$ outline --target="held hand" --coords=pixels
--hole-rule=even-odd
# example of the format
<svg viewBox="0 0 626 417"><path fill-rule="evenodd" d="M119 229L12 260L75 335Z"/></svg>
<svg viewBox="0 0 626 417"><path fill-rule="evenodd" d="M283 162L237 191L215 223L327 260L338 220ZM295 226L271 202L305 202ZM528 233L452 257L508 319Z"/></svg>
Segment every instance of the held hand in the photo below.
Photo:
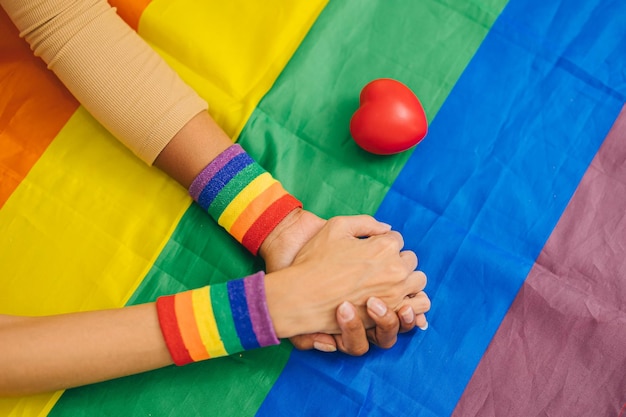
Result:
<svg viewBox="0 0 626 417"><path fill-rule="evenodd" d="M291 212L272 232L264 241L259 250L259 255L264 259L268 273L282 269L291 265L297 254L304 245L315 235L320 231L326 222L311 212L301 209L296 209Z"/></svg>
<svg viewBox="0 0 626 417"><path fill-rule="evenodd" d="M355 314L356 308L349 303L345 302L338 307L336 317L342 334L334 335L319 333L294 336L290 340L298 350L315 349L326 352L334 352L338 350L354 356L361 356L368 351L371 343L385 349L391 348L396 342L398 333L403 333L413 330L416 325L425 331L428 325L424 313L430 309L430 301L427 295L422 291L414 297L406 300L406 304L396 312L391 311L379 299L372 297L367 301L368 314L375 324L374 328L366 329L362 320Z"/></svg>
<svg viewBox="0 0 626 417"><path fill-rule="evenodd" d="M374 322L366 313L366 303L370 296L376 296L393 311L397 311L404 305L406 297L414 296L423 290L427 278L422 272L414 271L418 260L412 251L400 251L404 242L400 234L389 231L389 226L378 222L370 216L353 216L330 219L322 228L301 250L290 267L266 275L266 289L268 306L278 337L290 337L295 335L315 332L334 333L341 332L335 317L336 307L347 300L357 308L357 315L363 320L365 328L374 326ZM362 240L359 236L372 236Z"/></svg>

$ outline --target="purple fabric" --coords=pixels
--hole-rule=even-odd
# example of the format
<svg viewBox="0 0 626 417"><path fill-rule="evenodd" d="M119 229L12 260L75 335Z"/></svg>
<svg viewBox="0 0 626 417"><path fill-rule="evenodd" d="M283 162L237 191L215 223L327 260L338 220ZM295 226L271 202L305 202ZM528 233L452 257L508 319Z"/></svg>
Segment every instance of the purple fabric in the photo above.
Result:
<svg viewBox="0 0 626 417"><path fill-rule="evenodd" d="M218 172L233 158L238 155L245 152L239 144L234 144L228 148L219 155L201 171L199 175L193 181L189 188L189 193L195 201L198 201L200 194L205 187L214 176Z"/></svg>
<svg viewBox="0 0 626 417"><path fill-rule="evenodd" d="M544 415L565 416L619 416L626 402L626 269L626 124L626 106L602 145L530 273L474 374L452 416L497 416L520 417Z"/></svg>
<svg viewBox="0 0 626 417"><path fill-rule="evenodd" d="M269 346L279 344L280 342L275 333L270 315L267 306L264 282L264 273L261 271L244 279L246 298L248 304L248 308L254 331L260 346Z"/></svg>

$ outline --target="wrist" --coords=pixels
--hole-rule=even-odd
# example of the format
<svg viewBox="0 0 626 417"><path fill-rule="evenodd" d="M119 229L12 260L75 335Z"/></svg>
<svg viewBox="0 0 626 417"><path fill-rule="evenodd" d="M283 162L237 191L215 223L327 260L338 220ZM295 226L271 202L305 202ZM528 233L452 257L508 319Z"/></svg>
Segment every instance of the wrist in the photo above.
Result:
<svg viewBox="0 0 626 417"><path fill-rule="evenodd" d="M159 298L156 304L159 321L164 339L174 363L181 365L210 358L228 355L245 350L279 344L268 309L264 281L264 273L261 271L248 277Z"/></svg>
<svg viewBox="0 0 626 417"><path fill-rule="evenodd" d="M293 336L321 332L331 334L340 332L335 316L335 308L340 302L326 298L310 285L311 279L305 276L310 272L299 266L292 266L267 274L265 278L265 292L268 312L278 338L289 338Z"/></svg>
<svg viewBox="0 0 626 417"><path fill-rule="evenodd" d="M251 252L256 255L261 245L278 225L296 208L302 207L301 203L284 189L281 184L252 159L239 145L235 144L220 154L198 175L189 188L190 194L199 205L209 212L213 219Z"/></svg>
<svg viewBox="0 0 626 417"><path fill-rule="evenodd" d="M259 248L258 254L265 260L269 259L274 244L281 235L299 222L303 215L304 210L300 207L296 207L285 216L267 236L263 241Z"/></svg>

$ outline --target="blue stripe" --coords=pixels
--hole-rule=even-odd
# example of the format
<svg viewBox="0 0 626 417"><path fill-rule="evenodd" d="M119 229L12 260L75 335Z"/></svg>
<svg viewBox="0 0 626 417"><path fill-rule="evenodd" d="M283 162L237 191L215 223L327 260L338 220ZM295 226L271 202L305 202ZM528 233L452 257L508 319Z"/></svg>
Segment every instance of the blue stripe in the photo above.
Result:
<svg viewBox="0 0 626 417"><path fill-rule="evenodd" d="M242 169L255 162L247 153L241 153L232 158L207 184L201 192L198 199L198 203L203 209L207 210L224 186L238 174Z"/></svg>
<svg viewBox="0 0 626 417"><path fill-rule="evenodd" d="M500 323L624 103L625 97L626 40L623 23L626 16L626 1L590 1L548 2L541 0L511 0L432 123L427 137L416 149L379 208L376 218L391 224L404 235L407 248L415 250L429 279L428 290L433 302L429 331L400 336L398 344L388 352L375 349L363 358L295 351L257 415L278 416L277 410L285 410L284 399L289 398L290 403L315 407L301 415L436 416L450 415Z"/></svg>
<svg viewBox="0 0 626 417"><path fill-rule="evenodd" d="M245 288L243 278L227 282L228 294L236 330L241 344L245 350L259 348L260 346L256 338L251 320L245 293Z"/></svg>

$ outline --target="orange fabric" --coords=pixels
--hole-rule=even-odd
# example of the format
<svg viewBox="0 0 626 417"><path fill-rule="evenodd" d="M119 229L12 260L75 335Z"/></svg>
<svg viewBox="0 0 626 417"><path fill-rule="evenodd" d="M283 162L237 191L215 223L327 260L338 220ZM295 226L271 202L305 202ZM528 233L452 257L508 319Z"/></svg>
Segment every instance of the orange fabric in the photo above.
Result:
<svg viewBox="0 0 626 417"><path fill-rule="evenodd" d="M117 12L126 22L130 26L136 31L138 30L139 22L142 14L144 10L152 0L108 0L109 4L113 7L117 7Z"/></svg>
<svg viewBox="0 0 626 417"><path fill-rule="evenodd" d="M78 103L56 77L39 58L34 57L27 43L18 37L18 31L4 11L0 7L0 49L3 63L0 67L0 145L0 206L1 208L70 117L78 107Z"/></svg>

